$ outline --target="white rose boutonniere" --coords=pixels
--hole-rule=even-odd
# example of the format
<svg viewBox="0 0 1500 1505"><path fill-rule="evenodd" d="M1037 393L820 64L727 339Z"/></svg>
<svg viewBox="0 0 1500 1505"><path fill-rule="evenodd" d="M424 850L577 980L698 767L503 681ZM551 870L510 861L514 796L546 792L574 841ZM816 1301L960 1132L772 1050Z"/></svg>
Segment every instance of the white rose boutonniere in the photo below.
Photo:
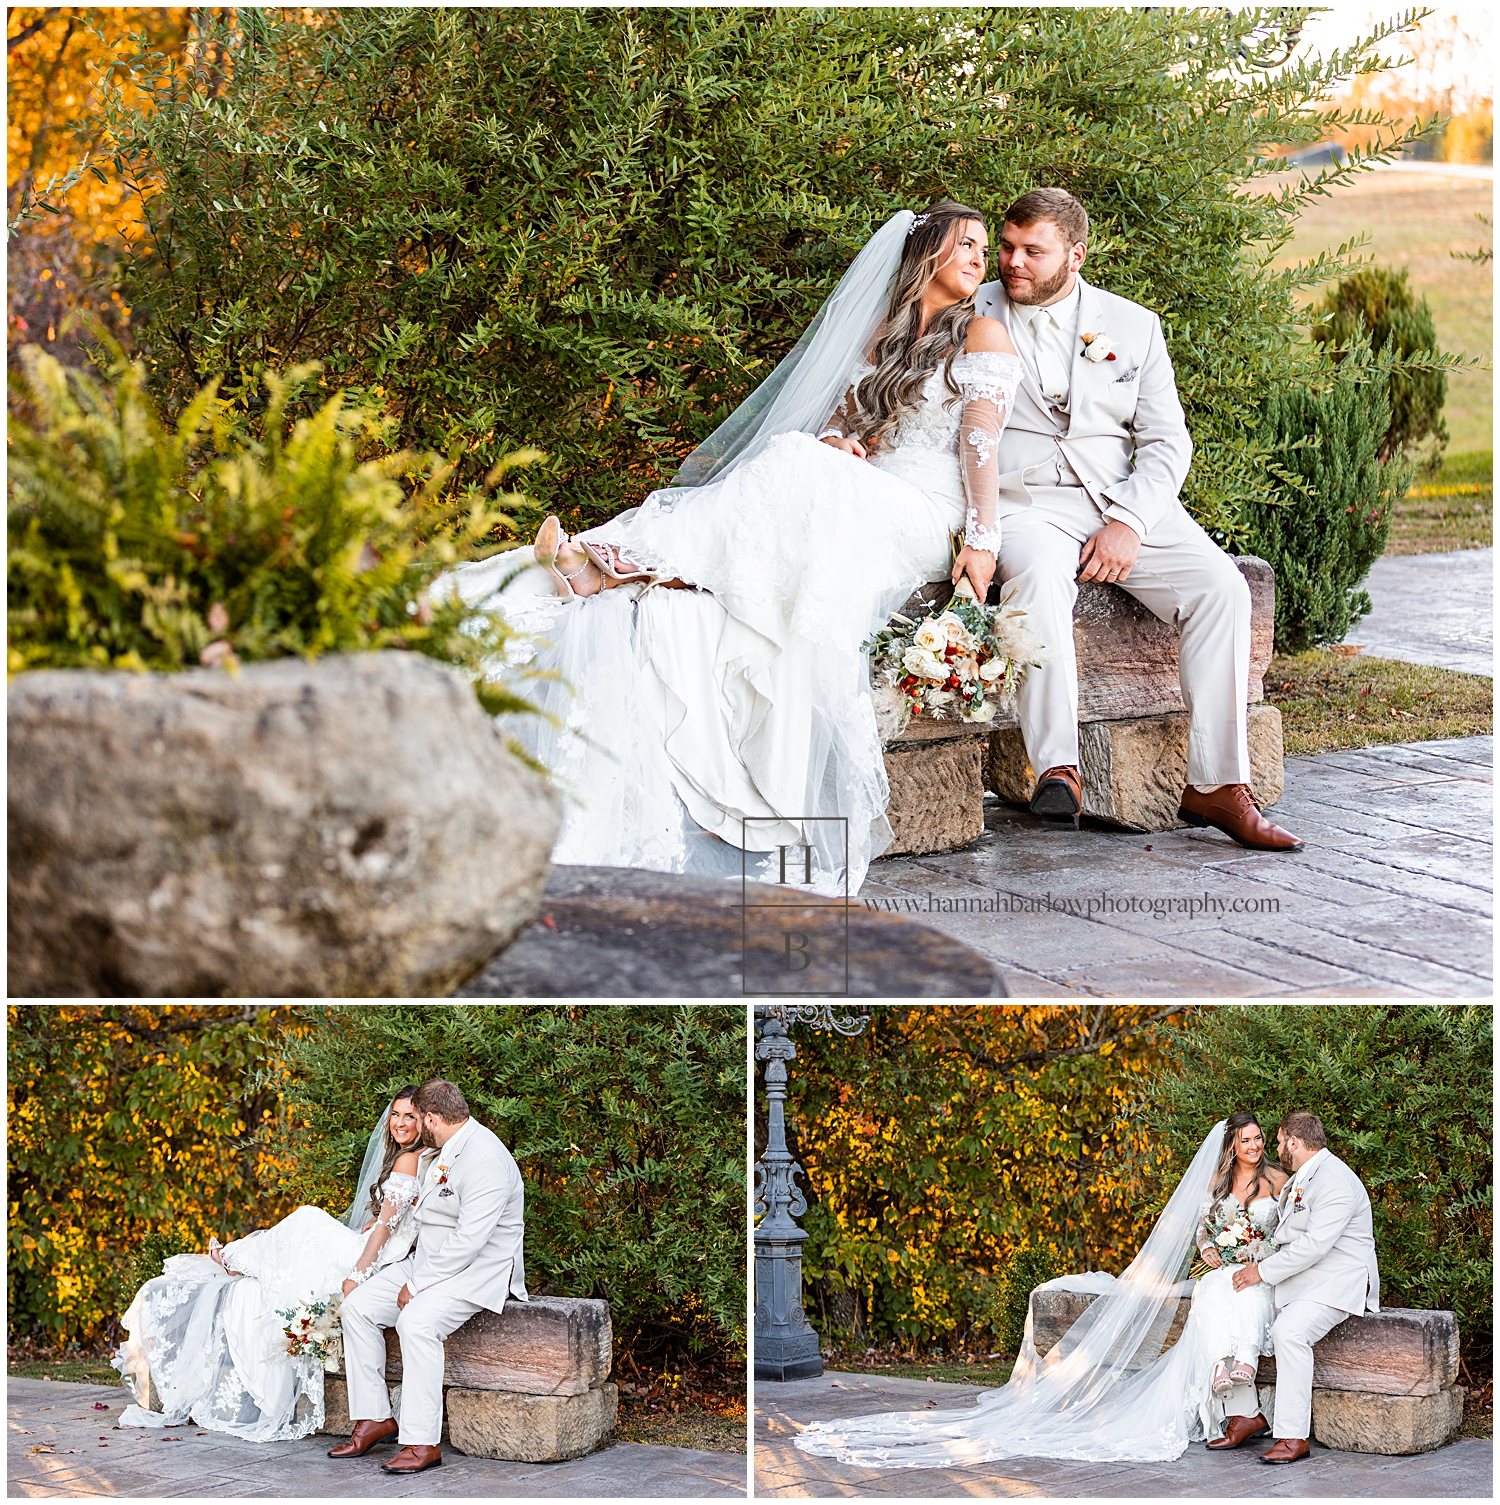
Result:
<svg viewBox="0 0 1500 1505"><path fill-rule="evenodd" d="M1085 332L1081 336L1085 349L1083 353L1088 360L1096 362L1117 359L1109 338L1104 331L1097 332Z"/></svg>

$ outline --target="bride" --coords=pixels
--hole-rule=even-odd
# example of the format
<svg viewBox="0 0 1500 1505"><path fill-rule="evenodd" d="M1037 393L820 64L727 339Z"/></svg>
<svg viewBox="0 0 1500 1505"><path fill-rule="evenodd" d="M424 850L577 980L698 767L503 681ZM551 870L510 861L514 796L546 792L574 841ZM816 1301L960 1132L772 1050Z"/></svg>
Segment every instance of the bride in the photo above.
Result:
<svg viewBox="0 0 1500 1505"><path fill-rule="evenodd" d="M290 1356L281 1311L346 1295L377 1270L406 1256L415 1241L420 1122L412 1101L415 1086L402 1086L370 1136L354 1202L342 1221L313 1205L300 1207L277 1224L222 1246L211 1243L208 1254L167 1258L162 1275L143 1284L121 1322L129 1335L112 1360L139 1403L126 1408L120 1426L165 1427L187 1422L254 1442L305 1438L324 1424L322 1362ZM148 1383L154 1386L162 1410L147 1411Z"/></svg>
<svg viewBox="0 0 1500 1505"><path fill-rule="evenodd" d="M455 585L471 601L494 600L514 626L540 640L535 659L542 715L510 727L574 797L553 861L739 876L775 878L783 846L810 846L818 891L857 890L870 860L890 842L883 754L861 644L918 585L947 575L984 600L996 567L997 447L1021 370L1004 325L975 313L974 296L985 275L988 235L978 210L944 200L921 214L900 211L869 240L789 357L683 465L672 488L651 493L641 505L571 539L548 517L533 547L538 566L502 587L512 554L460 569Z"/></svg>
<svg viewBox="0 0 1500 1505"><path fill-rule="evenodd" d="M1272 1293L1262 1282L1237 1292L1213 1229L1246 1212L1261 1237L1247 1246L1248 1258L1269 1254L1283 1172L1265 1157L1263 1134L1253 1114L1237 1113L1211 1129L1138 1254L1118 1280L1096 1272L1047 1284L1097 1293L1095 1300L1044 1358L1036 1355L1029 1314L1022 1349L1009 1382L964 1410L887 1413L809 1425L793 1441L804 1452L866 1467L943 1467L1025 1456L1097 1462L1175 1460L1193 1440L1235 1446L1266 1428L1248 1420L1225 1434L1226 1412L1255 1419L1262 1410L1253 1382L1257 1360L1269 1351ZM1179 1297L1192 1292L1188 1319L1175 1345L1166 1349ZM1196 1283L1180 1280L1196 1244L1210 1271Z"/></svg>

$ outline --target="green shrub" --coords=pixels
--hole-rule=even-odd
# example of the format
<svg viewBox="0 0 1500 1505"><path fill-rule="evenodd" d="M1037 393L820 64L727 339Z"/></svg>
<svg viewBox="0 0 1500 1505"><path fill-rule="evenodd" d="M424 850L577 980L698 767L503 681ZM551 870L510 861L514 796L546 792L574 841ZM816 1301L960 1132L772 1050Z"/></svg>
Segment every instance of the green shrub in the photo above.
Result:
<svg viewBox="0 0 1500 1505"><path fill-rule="evenodd" d="M286 1044L285 1060L296 1075L287 1103L307 1124L297 1141L302 1163L299 1196L340 1211L347 1201L369 1131L391 1088L441 1075L459 1085L477 1118L501 1136L516 1157L526 1183L526 1274L530 1291L609 1300L618 1361L631 1352L641 1364L689 1353L738 1364L745 1356L745 1010L727 1005L477 1005L309 1008L307 1031Z"/></svg>
<svg viewBox="0 0 1500 1505"><path fill-rule="evenodd" d="M25 347L19 397L23 416L11 416L8 519L8 671L71 666L173 671L202 662L236 663L285 656L404 647L454 665L471 677L481 702L490 712L529 710L529 704L494 676L509 634L499 614L472 609L452 594L427 594L437 576L458 562L494 551L487 540L506 515L476 489L448 501L439 499L451 467L407 452L359 460L359 449L377 447L390 425L334 394L312 416L288 423L285 407L316 368L262 374L266 397L255 438L208 382L168 427L146 391L144 366L118 361L106 380L65 368L37 347ZM405 496L398 479L413 476L419 483Z"/></svg>
<svg viewBox="0 0 1500 1505"><path fill-rule="evenodd" d="M1327 293L1318 310L1323 319L1312 330L1316 342L1340 353L1355 343L1367 340L1376 354L1389 350L1395 356L1439 355L1435 327L1426 298L1416 299L1408 284L1405 266L1396 271L1369 265L1346 277ZM1433 439L1428 468L1437 470L1449 435L1441 415L1447 392L1447 373L1439 368L1393 372L1389 379L1388 393L1390 412L1387 429L1380 445L1380 459L1387 460L1399 452L1413 452L1425 439Z"/></svg>
<svg viewBox="0 0 1500 1505"><path fill-rule="evenodd" d="M997 1286L994 1299L987 1313L990 1328L1000 1351L1013 1355L1019 1352L1024 1336L1031 1292L1039 1285L1070 1272L1066 1269L1057 1249L1048 1243L1023 1246L1010 1259Z"/></svg>
<svg viewBox="0 0 1500 1505"><path fill-rule="evenodd" d="M1270 395L1265 408L1262 441L1277 458L1282 469L1274 502L1249 507L1250 551L1270 561L1276 574L1275 648L1280 653L1298 653L1315 646L1342 641L1354 624L1372 609L1369 595L1358 588L1385 547L1394 508L1410 484L1414 467L1399 457L1382 461L1380 448L1390 415L1384 375L1365 368L1363 381L1343 373L1324 388L1289 388Z"/></svg>
<svg viewBox="0 0 1500 1505"><path fill-rule="evenodd" d="M164 1228L154 1229L143 1236L135 1250L130 1277L130 1289L133 1290L162 1274L165 1260L185 1253L202 1252L202 1243L177 1224Z"/></svg>
<svg viewBox="0 0 1500 1505"><path fill-rule="evenodd" d="M1026 8L398 7L199 10L199 41L178 67L144 38L117 59L114 76L146 91L141 110L103 92L117 174L142 194L147 231L131 240L120 286L155 384L183 407L205 378L223 372L226 396L253 404L263 371L281 361L321 359L335 382L398 416L401 443L463 456L460 477L476 476L517 444L535 442L549 453L519 527L554 509L570 527L598 522L643 499L786 352L861 243L892 211L951 194L995 216L1023 190L1045 182L1076 192L1094 220L1089 277L1160 312L1197 452L1185 501L1216 538L1244 543L1244 506L1270 493L1256 437L1265 396L1317 369L1296 295L1339 271L1337 257L1285 271L1272 266L1304 203L1357 175L1346 166L1286 192L1246 192L1286 148L1317 142L1352 118L1322 105L1344 79L1380 68L1385 26L1352 47L1284 67L1306 18L1299 9ZM1418 124L1383 134L1388 150L1416 137Z"/></svg>
<svg viewBox="0 0 1500 1505"><path fill-rule="evenodd" d="M1185 1165L1215 1121L1243 1108L1258 1113L1269 1138L1285 1113L1311 1111L1323 1121L1331 1151L1358 1174L1372 1199L1382 1306L1451 1309L1458 1315L1464 1359L1473 1375L1488 1364L1492 1327L1492 1006L1322 1004L1315 1006L1216 1006L1198 1010L1168 1033L1164 1066L1153 1076L1141 1110L1178 1167Z"/></svg>

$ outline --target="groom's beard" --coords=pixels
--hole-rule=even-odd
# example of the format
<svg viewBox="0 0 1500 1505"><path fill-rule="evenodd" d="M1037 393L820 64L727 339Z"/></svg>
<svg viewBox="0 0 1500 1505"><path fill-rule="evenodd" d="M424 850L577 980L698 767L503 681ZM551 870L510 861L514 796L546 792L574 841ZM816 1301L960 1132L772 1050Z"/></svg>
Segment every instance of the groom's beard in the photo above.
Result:
<svg viewBox="0 0 1500 1505"><path fill-rule="evenodd" d="M1014 283L1002 273L1002 281L1012 302L1026 306L1045 303L1063 290L1067 283L1071 271L1065 263L1054 278L1044 281L1029 279L1017 279Z"/></svg>

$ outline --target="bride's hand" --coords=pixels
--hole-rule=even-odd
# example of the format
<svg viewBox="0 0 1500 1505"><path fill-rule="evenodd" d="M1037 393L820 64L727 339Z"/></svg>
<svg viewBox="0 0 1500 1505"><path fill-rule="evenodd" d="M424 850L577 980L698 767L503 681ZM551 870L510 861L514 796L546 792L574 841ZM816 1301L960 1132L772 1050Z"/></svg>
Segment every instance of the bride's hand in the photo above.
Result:
<svg viewBox="0 0 1500 1505"><path fill-rule="evenodd" d="M988 550L978 550L965 546L955 560L950 577L956 586L963 575L967 573L974 588L977 599L981 604L986 600L996 567L996 556Z"/></svg>
<svg viewBox="0 0 1500 1505"><path fill-rule="evenodd" d="M1222 1267L1223 1261L1217 1250L1210 1245L1200 1248L1200 1252L1205 1262L1213 1268Z"/></svg>
<svg viewBox="0 0 1500 1505"><path fill-rule="evenodd" d="M868 458L866 449L858 439L831 436L824 438L821 442L861 459Z"/></svg>
<svg viewBox="0 0 1500 1505"><path fill-rule="evenodd" d="M347 1297L357 1288L359 1283L352 1278L344 1280L341 1288L343 1297Z"/></svg>

